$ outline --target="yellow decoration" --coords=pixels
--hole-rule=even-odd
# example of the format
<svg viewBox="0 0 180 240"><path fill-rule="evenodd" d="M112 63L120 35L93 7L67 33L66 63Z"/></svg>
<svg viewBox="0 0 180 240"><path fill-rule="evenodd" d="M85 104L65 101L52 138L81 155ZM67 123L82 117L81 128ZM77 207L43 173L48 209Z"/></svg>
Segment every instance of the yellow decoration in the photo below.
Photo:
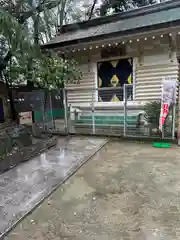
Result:
<svg viewBox="0 0 180 240"><path fill-rule="evenodd" d="M99 102L102 102L102 100L100 96L99 97Z"/></svg>
<svg viewBox="0 0 180 240"><path fill-rule="evenodd" d="M118 61L119 60L115 61L112 61L111 63L114 68L116 68Z"/></svg>
<svg viewBox="0 0 180 240"><path fill-rule="evenodd" d="M99 80L98 87L100 88L102 85L102 81L100 77Z"/></svg>
<svg viewBox="0 0 180 240"><path fill-rule="evenodd" d="M119 102L120 101L115 94L111 100L113 102Z"/></svg>
<svg viewBox="0 0 180 240"><path fill-rule="evenodd" d="M119 80L117 76L115 75L114 74L111 80L111 84L115 87L119 82Z"/></svg>
<svg viewBox="0 0 180 240"><path fill-rule="evenodd" d="M132 66L132 59L128 59L129 62Z"/></svg>
<svg viewBox="0 0 180 240"><path fill-rule="evenodd" d="M132 84L132 76L131 74L128 78L128 84Z"/></svg>

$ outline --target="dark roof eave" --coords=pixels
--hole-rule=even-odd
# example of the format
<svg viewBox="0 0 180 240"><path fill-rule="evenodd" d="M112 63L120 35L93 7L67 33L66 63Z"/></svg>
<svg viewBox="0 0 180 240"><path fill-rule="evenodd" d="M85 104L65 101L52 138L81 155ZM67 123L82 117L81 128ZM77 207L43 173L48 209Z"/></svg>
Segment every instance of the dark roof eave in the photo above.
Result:
<svg viewBox="0 0 180 240"><path fill-rule="evenodd" d="M175 27L180 27L180 18L179 20L175 20L177 21L163 23L150 26L142 27L139 28L122 31L111 33L95 36L93 36L85 38L73 40L61 42L53 43L46 44L41 46L42 49L52 49L58 47L67 47L72 45L76 45L82 43L89 43L95 41L101 40L106 37L106 38L110 39L111 38L120 37L130 35L137 34L145 32L149 32L151 31L158 30L166 28Z"/></svg>

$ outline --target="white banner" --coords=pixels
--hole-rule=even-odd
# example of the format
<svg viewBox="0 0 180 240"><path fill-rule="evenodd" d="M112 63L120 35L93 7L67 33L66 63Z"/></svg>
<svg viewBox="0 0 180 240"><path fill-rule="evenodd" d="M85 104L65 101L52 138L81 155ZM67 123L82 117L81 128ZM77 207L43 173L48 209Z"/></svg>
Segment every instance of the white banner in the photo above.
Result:
<svg viewBox="0 0 180 240"><path fill-rule="evenodd" d="M162 83L162 89L161 106L161 110L160 114L159 127L160 131L162 131L163 126L165 122L167 116L169 112L169 107L174 104L176 103L176 92L177 80L178 79L169 77L170 78L163 78Z"/></svg>

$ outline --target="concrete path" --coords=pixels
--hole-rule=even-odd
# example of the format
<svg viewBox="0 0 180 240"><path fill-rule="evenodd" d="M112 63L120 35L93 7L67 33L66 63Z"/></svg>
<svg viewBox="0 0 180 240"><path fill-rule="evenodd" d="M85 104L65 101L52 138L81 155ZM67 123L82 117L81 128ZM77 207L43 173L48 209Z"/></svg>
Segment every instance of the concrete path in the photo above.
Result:
<svg viewBox="0 0 180 240"><path fill-rule="evenodd" d="M0 237L1 239L6 231L7 231L20 219L43 199L48 195L70 175L96 152L101 146L105 144L106 140L102 139L83 137L74 137L69 139L65 138L59 139L57 146L45 153L25 163L18 166L10 171L0 175Z"/></svg>
<svg viewBox="0 0 180 240"><path fill-rule="evenodd" d="M131 240L176 240L180 239L180 150L176 147L169 149L155 149L151 145L145 144L125 142L116 142L112 141L107 144L89 161L74 175L64 184L59 188L30 215L19 224L9 235L5 240Z"/></svg>

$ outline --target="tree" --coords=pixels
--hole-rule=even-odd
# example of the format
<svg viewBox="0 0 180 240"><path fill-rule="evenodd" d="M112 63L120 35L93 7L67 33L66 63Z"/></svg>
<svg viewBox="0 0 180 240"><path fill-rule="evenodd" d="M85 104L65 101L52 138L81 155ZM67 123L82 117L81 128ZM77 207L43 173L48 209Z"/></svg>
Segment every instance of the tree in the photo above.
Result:
<svg viewBox="0 0 180 240"><path fill-rule="evenodd" d="M46 10L47 9L52 9L58 6L63 0L13 0L15 1L9 0L2 0L0 4L2 9L9 12L12 16L16 18L20 24L23 24L30 18L34 15L34 12L38 12L40 13Z"/></svg>
<svg viewBox="0 0 180 240"><path fill-rule="evenodd" d="M41 91L43 101L43 105L41 105L43 108L43 126L46 127L46 121L48 121L46 111L48 111L48 107L49 93L52 90L56 90L57 93L60 97L61 103L60 101L60 106L63 106L63 101L64 97L62 89L69 83L71 83L78 84L78 83L82 76L80 71L79 71L77 62L73 60L67 60L63 58L65 57L60 57L51 52L47 52L49 53L44 54L41 58L35 61L34 62L34 73L33 71L34 81L35 85L43 89L42 93Z"/></svg>
<svg viewBox="0 0 180 240"><path fill-rule="evenodd" d="M39 29L40 35L39 37L41 41L49 41L57 32L59 28L64 23L69 23L82 16L82 12L77 6L76 8L75 0L12 0L2 0L0 3L1 9L2 9L8 12L16 19L17 19L20 24L28 26L30 32L34 32L34 28L39 24ZM79 13L80 10L81 16Z"/></svg>
<svg viewBox="0 0 180 240"><path fill-rule="evenodd" d="M102 3L101 7L100 5L100 15L102 16L106 15L110 13L116 13L126 11L130 9L145 6L151 4L157 3L156 2L156 0L123 0L104 0ZM97 0L93 0L95 1Z"/></svg>
<svg viewBox="0 0 180 240"><path fill-rule="evenodd" d="M55 53L51 53L47 53L42 55L41 58L34 61L33 80L35 84L39 87L47 89L60 89L64 88L66 84L71 83L78 83L79 80L82 76L81 72L78 68L78 63L73 60L67 60L54 54Z"/></svg>
<svg viewBox="0 0 180 240"><path fill-rule="evenodd" d="M90 10L89 15L89 19L87 20L91 20L92 17L96 6L98 0L94 0L94 1Z"/></svg>
<svg viewBox="0 0 180 240"><path fill-rule="evenodd" d="M40 17L37 12L33 18L39 18L34 20L34 41L29 40L29 36L27 31L24 27L24 25L20 24L17 19L12 16L7 11L3 10L0 13L0 71L2 80L5 81L8 91L10 102L12 117L13 120L16 120L17 116L14 108L14 104L12 96L11 88L13 84L22 83L28 82L32 87L35 83L36 86L49 89L52 88L63 88L65 83L65 82L72 81L77 78L78 72L76 70L77 64L72 61L68 61L61 57L53 56L47 56L40 51L39 40L39 25L40 27L39 21Z"/></svg>
<svg viewBox="0 0 180 240"><path fill-rule="evenodd" d="M12 96L12 92L10 88L12 86L14 77L12 74L13 73L12 68L13 67L15 62L17 63L15 65L19 66L20 64L19 59L33 53L32 52L31 45L27 38L27 37L17 20L10 15L7 11L1 10L0 13L0 45L1 43L0 51L1 49L0 58L0 75L1 79L5 82L9 97L11 110L12 120L16 120L17 119L17 115L14 106L14 104ZM15 73L18 75L18 72Z"/></svg>

